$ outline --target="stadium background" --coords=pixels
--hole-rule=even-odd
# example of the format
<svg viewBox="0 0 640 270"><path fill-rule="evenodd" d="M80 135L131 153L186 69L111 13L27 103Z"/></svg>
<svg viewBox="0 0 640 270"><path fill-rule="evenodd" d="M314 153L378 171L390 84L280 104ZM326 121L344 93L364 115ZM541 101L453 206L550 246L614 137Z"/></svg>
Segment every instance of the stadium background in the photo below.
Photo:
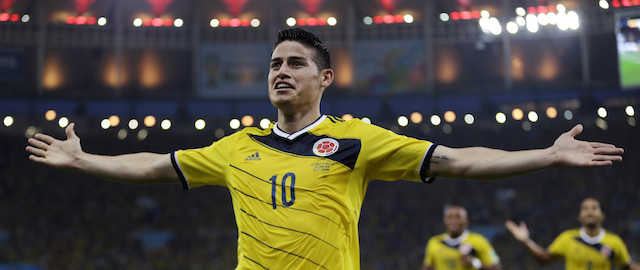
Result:
<svg viewBox="0 0 640 270"><path fill-rule="evenodd" d="M71 172L58 171L30 162L24 149L27 137L41 131L63 139L65 120L75 122L86 152L112 154L142 151L162 152L204 146L235 131L229 124L257 126L263 118L275 120L276 110L267 102L265 82L268 58L275 33L293 20L318 34L330 49L337 77L323 98L323 113L364 118L398 133L456 147L479 145L510 150L548 147L558 135L580 122L586 127L581 139L610 142L626 149L623 162L604 169L554 169L525 176L489 182L440 179L431 185L375 181L369 188L360 223L361 260L363 269L417 269L421 263L427 238L443 232L442 209L447 203L459 203L469 210L472 229L490 237L506 269L563 269L562 263L539 266L503 228L505 219L526 220L534 239L545 247L563 230L579 226L576 219L580 200L588 195L600 199L607 217L604 226L622 236L636 262L640 259L640 186L638 129L632 108L638 108L639 92L621 87L620 74L640 75L632 67L619 71L616 21L638 11L638 1L487 1L351 0L347 1L247 0L184 1L108 0L86 1L2 0L0 4L0 114L4 124L0 129L0 269L231 269L236 264L236 232L228 190L214 186L182 191L180 185L130 186L107 182ZM579 16L579 24L548 23L550 14L571 13ZM480 27L484 9L501 28ZM507 31L509 21L517 25L517 34ZM159 126L164 119L172 121L168 130ZM465 123L465 115L473 115L473 124ZM496 121L502 111L506 123ZM525 19L525 25L518 26L518 17Z"/></svg>

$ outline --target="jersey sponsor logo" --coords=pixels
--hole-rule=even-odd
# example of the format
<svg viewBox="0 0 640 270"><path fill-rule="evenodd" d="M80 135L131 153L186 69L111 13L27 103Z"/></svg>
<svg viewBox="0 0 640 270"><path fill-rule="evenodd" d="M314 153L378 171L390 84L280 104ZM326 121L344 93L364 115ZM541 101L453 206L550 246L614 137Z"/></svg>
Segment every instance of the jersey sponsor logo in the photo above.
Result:
<svg viewBox="0 0 640 270"><path fill-rule="evenodd" d="M313 153L318 156L323 157L325 157L333 154L336 153L339 147L339 143L335 139L329 138L325 138L318 140L313 146Z"/></svg>
<svg viewBox="0 0 640 270"><path fill-rule="evenodd" d="M600 252L604 257L608 259L610 258L612 254L612 250L609 246L605 245L603 245L600 250Z"/></svg>
<svg viewBox="0 0 640 270"><path fill-rule="evenodd" d="M259 155L259 152L257 152L251 155L246 158L245 157L245 161L260 161L261 159Z"/></svg>

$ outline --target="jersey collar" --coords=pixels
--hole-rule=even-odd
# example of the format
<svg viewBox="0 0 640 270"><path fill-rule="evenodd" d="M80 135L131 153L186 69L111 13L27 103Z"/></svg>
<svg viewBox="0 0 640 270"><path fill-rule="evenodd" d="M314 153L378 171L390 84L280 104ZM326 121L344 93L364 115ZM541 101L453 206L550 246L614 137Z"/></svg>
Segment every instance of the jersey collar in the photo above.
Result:
<svg viewBox="0 0 640 270"><path fill-rule="evenodd" d="M580 231L580 237L587 243L591 245L597 244L598 243L604 239L606 232L604 228L600 228L599 234L598 235L594 237L590 237L590 236L586 234L586 232L584 228L580 228L579 233Z"/></svg>
<svg viewBox="0 0 640 270"><path fill-rule="evenodd" d="M274 134L285 139L292 140L293 140L303 134L316 127L322 123L326 118L328 116L324 115L323 115L314 122L302 129L294 133L289 133L278 128L277 121L273 128L273 130Z"/></svg>
<svg viewBox="0 0 640 270"><path fill-rule="evenodd" d="M469 235L470 234L468 230L465 230L461 235L455 238L451 239L448 233L445 233L444 239L445 243L446 243L451 246L455 246L458 245L467 239Z"/></svg>

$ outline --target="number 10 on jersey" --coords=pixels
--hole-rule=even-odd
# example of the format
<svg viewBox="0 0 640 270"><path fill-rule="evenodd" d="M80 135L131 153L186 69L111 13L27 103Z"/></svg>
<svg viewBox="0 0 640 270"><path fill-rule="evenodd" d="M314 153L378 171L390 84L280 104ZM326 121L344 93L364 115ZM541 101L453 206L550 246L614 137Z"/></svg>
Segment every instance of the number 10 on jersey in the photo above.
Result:
<svg viewBox="0 0 640 270"><path fill-rule="evenodd" d="M287 173L282 177L281 184L281 197L282 203L286 208L294 204L295 198L295 192L294 188L295 184L295 173ZM272 185L272 201L273 209L276 209L277 205L276 194L278 183L277 185L278 175L274 175L270 178ZM289 187L291 200L287 200L287 191L286 189L288 180L291 182Z"/></svg>

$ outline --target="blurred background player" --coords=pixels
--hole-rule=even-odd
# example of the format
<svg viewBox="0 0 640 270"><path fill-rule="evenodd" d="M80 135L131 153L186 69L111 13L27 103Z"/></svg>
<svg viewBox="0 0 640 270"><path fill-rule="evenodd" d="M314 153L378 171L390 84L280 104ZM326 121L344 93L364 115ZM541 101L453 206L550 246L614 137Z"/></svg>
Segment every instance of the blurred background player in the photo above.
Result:
<svg viewBox="0 0 640 270"><path fill-rule="evenodd" d="M545 263L550 263L557 259L564 258L566 263L565 269L588 269L592 270L609 269L613 269L614 262L619 268L636 270L640 269L640 265L632 262L629 253L625 244L619 236L609 231L606 231L602 226L605 216L597 199L593 198L587 198L582 201L578 219L582 226L578 229L572 229L565 231L558 236L546 250L531 240L529 231L525 223L521 222L519 226L509 219L505 225L517 240L524 244L528 251L539 261Z"/></svg>
<svg viewBox="0 0 640 270"><path fill-rule="evenodd" d="M447 232L443 234L432 237L428 242L426 249L426 254L422 270L432 270L483 269L497 270L502 269L499 258L489 241L483 236L477 233L470 232L467 228L469 223L467 211L464 207L457 205L451 205L445 208L444 215L444 222Z"/></svg>

